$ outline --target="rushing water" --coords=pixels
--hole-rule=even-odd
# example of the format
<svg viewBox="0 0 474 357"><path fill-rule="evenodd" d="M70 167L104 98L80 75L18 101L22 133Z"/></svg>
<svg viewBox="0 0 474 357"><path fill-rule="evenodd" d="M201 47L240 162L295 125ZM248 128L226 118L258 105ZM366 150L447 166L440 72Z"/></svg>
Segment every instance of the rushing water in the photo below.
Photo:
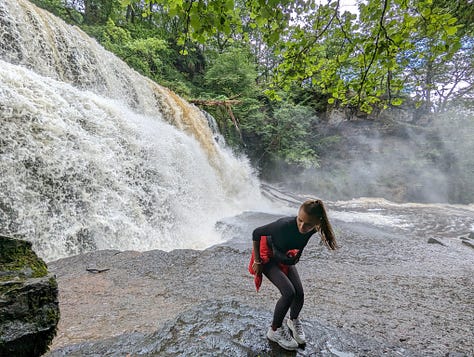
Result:
<svg viewBox="0 0 474 357"><path fill-rule="evenodd" d="M153 83L135 72L80 31L25 1L9 0L0 2L0 172L0 233L23 236L34 243L34 247L43 258L50 260L90 250L110 248L144 250L152 249L203 248L220 241L220 236L213 230L216 219L254 207L260 195L258 184L247 161L234 155L215 141L207 119L197 108L187 103L170 91Z"/></svg>
<svg viewBox="0 0 474 357"><path fill-rule="evenodd" d="M380 232L392 233L396 235L402 235L424 241L434 238L440 242L452 248L454 253L460 250L471 249L462 245L459 237L467 237L474 229L474 204L466 205L436 204L406 203L396 203L380 198L358 198L346 201L333 201L325 200L330 220L335 223L336 235L339 221L348 224L359 231L369 230L374 227ZM257 226L265 224L283 215L295 215L300 203L307 198L312 197L314 194L296 194L285 189L263 184L263 192L268 199L283 206L279 206L277 213L273 212L247 212L235 217L228 217L219 222L219 229L232 241L232 245L248 250L250 237L253 229ZM469 241L474 245L474 238Z"/></svg>
<svg viewBox="0 0 474 357"><path fill-rule="evenodd" d="M334 217L347 222L359 222L372 224L376 226L383 227L417 237L424 238L457 238L470 232L474 232L474 205L425 204L413 203L398 204L383 199L367 198L361 198L348 201L340 201L334 202L334 207L337 211L334 212Z"/></svg>

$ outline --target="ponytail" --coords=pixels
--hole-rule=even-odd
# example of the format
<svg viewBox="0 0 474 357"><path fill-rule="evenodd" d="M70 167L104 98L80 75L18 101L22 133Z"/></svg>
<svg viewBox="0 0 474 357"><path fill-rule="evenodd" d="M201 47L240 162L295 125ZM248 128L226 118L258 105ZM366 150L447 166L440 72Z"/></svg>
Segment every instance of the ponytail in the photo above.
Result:
<svg viewBox="0 0 474 357"><path fill-rule="evenodd" d="M334 232L330 223L328 219L327 213L324 205L322 201L318 199L314 200L308 200L303 203L301 207L304 211L306 213L309 215L318 217L321 223L320 226L319 231L322 240L329 249L334 250L338 248Z"/></svg>

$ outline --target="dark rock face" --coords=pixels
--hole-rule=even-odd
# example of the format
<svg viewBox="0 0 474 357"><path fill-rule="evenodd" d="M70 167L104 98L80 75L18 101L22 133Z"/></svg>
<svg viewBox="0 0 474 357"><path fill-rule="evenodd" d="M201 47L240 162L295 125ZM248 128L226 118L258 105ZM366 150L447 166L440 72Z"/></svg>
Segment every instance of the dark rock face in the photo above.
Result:
<svg viewBox="0 0 474 357"><path fill-rule="evenodd" d="M302 320L308 340L307 344L292 352L283 349L266 338L266 329L273 313L245 305L233 300L208 300L185 311L166 323L157 331L151 334L131 333L100 341L79 344L56 350L49 355L52 357L67 356L118 356L126 352L134 356L275 356L391 356L410 355L409 351L400 347L385 345L365 337L355 335L343 330L326 326L318 321Z"/></svg>
<svg viewBox="0 0 474 357"><path fill-rule="evenodd" d="M55 278L48 273L46 264L31 250L31 243L21 240L0 236L0 356L14 356L18 357L25 356L39 356L46 352L56 333L56 329L59 319L59 309L57 284Z"/></svg>

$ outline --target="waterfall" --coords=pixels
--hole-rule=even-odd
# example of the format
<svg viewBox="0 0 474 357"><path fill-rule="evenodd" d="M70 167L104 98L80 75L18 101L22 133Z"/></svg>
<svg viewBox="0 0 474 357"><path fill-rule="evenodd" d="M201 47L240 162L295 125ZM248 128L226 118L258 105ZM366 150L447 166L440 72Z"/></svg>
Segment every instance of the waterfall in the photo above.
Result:
<svg viewBox="0 0 474 357"><path fill-rule="evenodd" d="M30 241L40 256L48 261L96 249L136 250L189 248L202 249L223 240L214 230L214 223L222 217L235 214L259 204L261 196L257 181L246 158L238 157L215 141L207 119L201 111L169 90L140 75L81 31L24 0L1 0L0 10L0 233L21 236Z"/></svg>

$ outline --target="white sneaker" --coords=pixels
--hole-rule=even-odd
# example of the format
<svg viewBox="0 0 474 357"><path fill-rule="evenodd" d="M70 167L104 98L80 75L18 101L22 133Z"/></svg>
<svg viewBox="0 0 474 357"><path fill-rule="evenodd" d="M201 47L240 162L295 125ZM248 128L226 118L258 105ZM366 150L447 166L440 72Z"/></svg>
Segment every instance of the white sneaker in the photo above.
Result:
<svg viewBox="0 0 474 357"><path fill-rule="evenodd" d="M295 319L293 320L288 318L287 321L288 328L291 330L293 337L297 342L299 344L305 344L306 342L305 335L302 324L301 323L299 319Z"/></svg>
<svg viewBox="0 0 474 357"><path fill-rule="evenodd" d="M269 329L267 333L267 338L277 343L283 348L287 350L294 350L298 349L298 342L293 338L292 338L288 329L286 326L283 325L275 331L273 331L271 327Z"/></svg>

